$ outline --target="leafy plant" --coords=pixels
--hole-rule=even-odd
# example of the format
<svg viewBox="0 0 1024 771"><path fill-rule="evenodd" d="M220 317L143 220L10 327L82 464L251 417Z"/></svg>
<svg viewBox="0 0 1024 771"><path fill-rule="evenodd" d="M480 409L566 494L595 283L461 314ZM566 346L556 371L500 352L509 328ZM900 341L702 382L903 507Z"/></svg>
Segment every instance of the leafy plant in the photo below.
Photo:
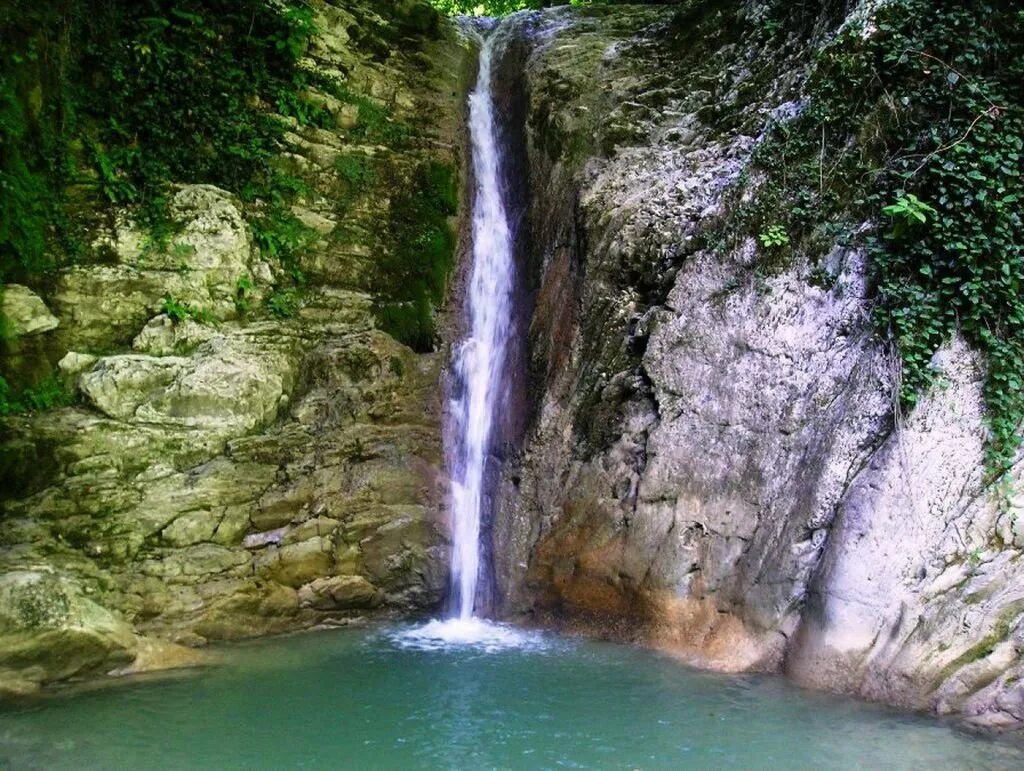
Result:
<svg viewBox="0 0 1024 771"><path fill-rule="evenodd" d="M0 375L0 416L33 412L40 412L71 404L72 396L57 376L53 374L45 378L34 386L24 389L19 393L15 393L6 380Z"/></svg>
<svg viewBox="0 0 1024 771"><path fill-rule="evenodd" d="M759 234L758 239L762 247L766 249L776 249L788 245L790 241L789 237L784 227L778 224L773 224L763 232Z"/></svg>
<svg viewBox="0 0 1024 771"><path fill-rule="evenodd" d="M251 310L251 293L254 288L253 280L248 276L244 275L237 280L234 300L235 308L238 313L243 315L247 313Z"/></svg>
<svg viewBox="0 0 1024 771"><path fill-rule="evenodd" d="M162 306L162 312L168 316L172 322L176 324L186 320L194 320L203 323L209 323L213 321L212 314L205 310L196 308L178 300L171 295L165 295Z"/></svg>
<svg viewBox="0 0 1024 771"><path fill-rule="evenodd" d="M890 238L899 238L905 229L926 223L929 216L937 214L936 210L922 201L915 195L911 193L899 194L895 202L882 208L882 212L894 220L894 226L892 231L889 235Z"/></svg>
<svg viewBox="0 0 1024 771"><path fill-rule="evenodd" d="M290 212L283 209L273 209L270 213L256 219L251 226L254 239L264 256L287 265L293 264L301 252L309 246L316 237L316 232L305 224Z"/></svg>
<svg viewBox="0 0 1024 771"><path fill-rule="evenodd" d="M370 158L364 155L348 154L342 154L335 160L335 167L340 177L349 187L353 192L362 192L374 184L377 180L377 173Z"/></svg>
<svg viewBox="0 0 1024 771"><path fill-rule="evenodd" d="M23 278L51 268L62 260L75 259L83 249L81 211L99 211L99 203L134 206L141 222L157 231L165 217L167 183L207 182L281 207L282 176L273 166L286 126L265 107L271 105L306 122L316 122L324 116L302 96L321 77L297 66L314 29L312 9L300 0L107 0L99 4L88 0L8 0L0 19L0 146L0 280Z"/></svg>
<svg viewBox="0 0 1024 771"><path fill-rule="evenodd" d="M984 390L989 432L987 470L994 479L1006 471L1017 453L1024 410L1024 222L1024 19L1011 2L937 5L926 0L892 0L873 12L870 31L849 24L818 53L806 89L806 106L791 120L776 123L754 155L763 179L753 205L742 211L729 227L765 235L764 222L786 221L794 253L803 253L811 261L837 241L836 226L844 231L837 239L866 248L877 298L874 317L879 331L894 343L902 363L901 402L911 408L936 378L931 365L935 352L957 332L987 357L987 375ZM805 23L800 4L773 2L770 13L792 30ZM892 228L863 235L860 223L892 221Z"/></svg>

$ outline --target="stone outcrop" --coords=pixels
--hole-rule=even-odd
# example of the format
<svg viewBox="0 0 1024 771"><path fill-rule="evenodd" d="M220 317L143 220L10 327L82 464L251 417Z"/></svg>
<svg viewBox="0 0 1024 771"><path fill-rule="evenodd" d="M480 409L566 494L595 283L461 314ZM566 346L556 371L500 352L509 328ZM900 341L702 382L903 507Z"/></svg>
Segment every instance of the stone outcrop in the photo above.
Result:
<svg viewBox="0 0 1024 771"><path fill-rule="evenodd" d="M5 334L14 337L35 335L53 330L59 325L59 320L51 313L42 299L28 288L17 284L7 284L0 291L0 307L6 325Z"/></svg>
<svg viewBox="0 0 1024 771"><path fill-rule="evenodd" d="M787 671L799 682L917 708L958 713L983 726L1021 725L1022 571L1019 502L994 495L984 481L981 362L957 340L935 359L944 383L907 417L893 411L898 365L872 328L864 256L837 245L823 261L827 282L799 259L765 270L753 239L717 242L713 235L741 202L724 194L743 174L768 122L794 114L807 64L798 54L765 49L757 36L741 36L716 6L559 10L518 18L526 56L533 268L540 273L530 331L532 411L528 435L515 461L506 466L493 526L497 578L506 616L664 647L691 662L717 669Z"/></svg>
<svg viewBox="0 0 1024 771"><path fill-rule="evenodd" d="M0 689L22 693L54 681L108 672L129 673L203 661L180 646L294 630L370 614L426 612L438 606L445 585L447 536L438 485L441 461L438 382L443 353L417 354L376 327L374 274L390 246L380 234L392 211L392 187L426 162L461 165L461 116L472 47L427 6L413 2L380 7L355 1L315 4L321 35L310 48L306 65L343 78L360 100L348 105L314 93L337 117L338 131L292 124L281 160L309 189L295 204L295 214L314 231L313 245L298 258L307 283L276 310L264 302L285 280L283 267L261 252L253 236L253 213L227 192L207 185L179 186L170 197L173 236L156 244L125 210L93 238L94 259L60 272L38 295L14 285L4 291L4 312L19 333L41 342L5 365L14 371L27 362L57 376L74 394L74 405L0 422ZM418 129L390 148L349 131L363 110ZM344 187L337 158L386 157L388 174L355 192Z"/></svg>

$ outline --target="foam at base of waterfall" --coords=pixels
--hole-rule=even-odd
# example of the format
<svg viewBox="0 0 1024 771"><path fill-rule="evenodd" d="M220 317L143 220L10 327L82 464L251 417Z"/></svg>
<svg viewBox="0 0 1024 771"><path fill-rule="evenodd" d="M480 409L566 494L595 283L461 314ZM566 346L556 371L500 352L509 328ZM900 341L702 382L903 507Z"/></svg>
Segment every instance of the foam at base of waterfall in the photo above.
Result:
<svg viewBox="0 0 1024 771"><path fill-rule="evenodd" d="M451 649L476 649L488 653L506 650L539 650L547 647L548 642L541 633L518 629L509 625L490 622L476 617L432 620L421 626L393 633L389 638L402 648L432 651Z"/></svg>

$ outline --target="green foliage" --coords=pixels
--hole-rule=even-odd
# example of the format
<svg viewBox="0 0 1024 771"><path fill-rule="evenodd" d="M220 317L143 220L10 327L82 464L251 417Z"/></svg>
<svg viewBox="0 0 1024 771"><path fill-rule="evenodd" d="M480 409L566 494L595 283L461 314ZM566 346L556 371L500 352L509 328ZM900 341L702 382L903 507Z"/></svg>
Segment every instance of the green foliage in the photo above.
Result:
<svg viewBox="0 0 1024 771"><path fill-rule="evenodd" d="M765 231L759 234L758 239L762 247L766 249L776 249L788 245L790 241L789 237L784 227L777 224L772 224Z"/></svg>
<svg viewBox="0 0 1024 771"><path fill-rule="evenodd" d="M72 395L56 375L50 375L34 386L15 393L4 378L0 375L0 416L4 416L32 412L39 412L71 404L72 400Z"/></svg>
<svg viewBox="0 0 1024 771"><path fill-rule="evenodd" d="M254 286L252 279L248 276L242 276L237 280L234 300L234 304L237 312L243 315L248 313L252 308L251 297Z"/></svg>
<svg viewBox="0 0 1024 771"><path fill-rule="evenodd" d="M305 123L323 123L326 113L301 97L317 78L296 66L314 29L312 10L301 0L47 0L8 0L0 19L0 147L0 280L23 278L53 267L59 255L73 259L82 247L66 211L98 210L97 201L136 205L142 222L156 227L165 218L167 182L207 182L241 193L246 199L263 198L278 206L289 185L273 167L285 126L266 107L270 106Z"/></svg>
<svg viewBox="0 0 1024 771"><path fill-rule="evenodd" d="M277 289L267 298L267 306L270 312L275 316L279 318L293 318L297 313L301 306L301 295L299 290L293 287Z"/></svg>
<svg viewBox="0 0 1024 771"><path fill-rule="evenodd" d="M891 221L892 228L866 237L879 300L876 315L879 329L895 341L902 361L902 402L910 407L933 381L932 356L957 330L988 358L988 374L985 389L989 428L989 472L997 477L1007 469L1020 443L1020 427L1024 414L1024 250L1021 208L1024 192L1024 21L1015 4L1004 0L971 4L935 3L924 0L896 0L877 9L870 34L855 25L847 28L818 54L808 88L809 101L799 117L775 126L755 157L768 179L759 191L759 206L743 215L746 227L761 229L777 220L807 255L833 241L838 228L852 234L860 220ZM791 6L778 4L783 17Z"/></svg>
<svg viewBox="0 0 1024 771"><path fill-rule="evenodd" d="M525 9L542 7L544 3L538 0L430 0L432 5L440 11L449 15L476 15L499 16Z"/></svg>
<svg viewBox="0 0 1024 771"><path fill-rule="evenodd" d="M894 220L894 225L891 237L898 237L902 231L906 228L926 223L929 215L937 214L935 209L923 202L912 193L900 194L893 204L883 207L882 212Z"/></svg>
<svg viewBox="0 0 1024 771"><path fill-rule="evenodd" d="M206 310L196 308L175 298L171 295L165 295L161 310L165 314L176 324L188 319L197 321L203 323L211 323L213 319L212 315Z"/></svg>
<svg viewBox="0 0 1024 771"><path fill-rule="evenodd" d="M502 16L518 11L528 9L536 9L553 5L570 4L578 6L597 5L607 4L616 0L559 0L555 3L551 0L430 0L431 4L441 12L450 15ZM630 0L617 0L625 3Z"/></svg>
<svg viewBox="0 0 1024 771"><path fill-rule="evenodd" d="M335 162L335 169L338 173L339 183L335 196L336 209L339 215L344 216L358 198L371 190L378 181L379 175L373 159L368 156L360 154L343 154L338 156Z"/></svg>
<svg viewBox="0 0 1024 771"><path fill-rule="evenodd" d="M287 266L294 266L299 256L312 242L316 237L316 232L305 224L289 211L282 208L275 208L266 214L255 219L251 226L254 239L264 256L269 259L278 261Z"/></svg>
<svg viewBox="0 0 1024 771"><path fill-rule="evenodd" d="M376 281L379 300L376 306L376 315L383 329L416 350L425 351L432 350L435 344L434 308L443 304L450 274L454 266L456 239L449 218L458 212L458 179L455 169L449 165L427 161L417 169L411 188L398 194L392 199L388 234L389 254L379 265Z"/></svg>
<svg viewBox="0 0 1024 771"><path fill-rule="evenodd" d="M363 192L377 181L377 173L370 158L363 155L339 155L335 163L335 167L340 177L352 192Z"/></svg>

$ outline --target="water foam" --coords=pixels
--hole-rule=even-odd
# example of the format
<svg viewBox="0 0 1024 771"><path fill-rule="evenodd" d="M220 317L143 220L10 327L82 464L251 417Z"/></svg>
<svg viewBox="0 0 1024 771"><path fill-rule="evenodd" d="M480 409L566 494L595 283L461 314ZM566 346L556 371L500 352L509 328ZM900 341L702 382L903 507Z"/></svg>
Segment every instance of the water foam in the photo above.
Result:
<svg viewBox="0 0 1024 771"><path fill-rule="evenodd" d="M489 653L511 650L542 650L548 647L548 640L540 633L519 629L509 625L492 622L474 617L433 620L421 626L392 633L389 637L398 646L406 649L430 651L471 649Z"/></svg>

